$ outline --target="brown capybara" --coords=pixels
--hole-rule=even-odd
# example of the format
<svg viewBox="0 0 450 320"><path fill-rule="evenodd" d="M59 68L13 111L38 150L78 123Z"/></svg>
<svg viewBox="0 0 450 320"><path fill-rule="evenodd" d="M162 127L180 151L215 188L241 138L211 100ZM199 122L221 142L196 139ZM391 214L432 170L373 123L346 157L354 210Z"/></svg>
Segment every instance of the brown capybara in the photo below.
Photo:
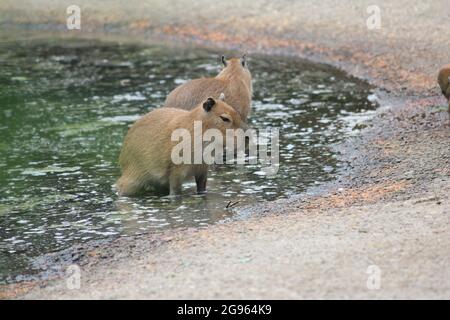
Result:
<svg viewBox="0 0 450 320"><path fill-rule="evenodd" d="M164 107L177 108L189 110L194 108L208 97L218 98L221 93L225 93L225 102L238 111L243 121L247 121L247 118L251 111L252 89L252 79L250 71L248 70L245 55L241 58L234 58L226 60L224 56L222 56L223 69L215 78L202 78L189 81L181 85L170 92L165 101Z"/></svg>
<svg viewBox="0 0 450 320"><path fill-rule="evenodd" d="M449 104L449 113L450 111L450 64L443 66L440 71L438 77L438 82L441 89L442 94L445 96Z"/></svg>
<svg viewBox="0 0 450 320"><path fill-rule="evenodd" d="M185 129L189 131L192 139L190 150L192 157L194 150L194 121L201 121L201 128L203 132L210 128L219 129L225 138L227 129L248 128L240 116L233 108L224 102L210 97L190 111L173 108L157 108L136 121L129 130L125 138L119 160L122 174L116 184L119 195L128 196L136 195L151 188L159 193L170 193L170 195L180 195L183 181L191 177L195 177L198 194L206 191L207 171L208 167L203 161L199 164L175 164L172 160L172 149L180 142L172 140L172 133L177 129Z"/></svg>

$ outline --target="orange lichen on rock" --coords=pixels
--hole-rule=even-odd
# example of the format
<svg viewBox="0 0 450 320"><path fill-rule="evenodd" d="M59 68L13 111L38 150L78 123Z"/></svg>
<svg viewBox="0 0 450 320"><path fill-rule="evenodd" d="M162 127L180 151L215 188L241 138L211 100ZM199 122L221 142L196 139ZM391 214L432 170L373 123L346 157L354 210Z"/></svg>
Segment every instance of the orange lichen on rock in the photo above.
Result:
<svg viewBox="0 0 450 320"><path fill-rule="evenodd" d="M317 209L340 208L349 206L362 201L365 204L370 203L374 203L384 197L401 191L408 187L409 183L403 179L401 181L389 183L382 183L366 187L345 189L331 195L319 198L313 200L305 206L305 209Z"/></svg>
<svg viewBox="0 0 450 320"><path fill-rule="evenodd" d="M18 296L23 295L27 293L37 285L37 283L35 282L25 282L21 283L3 285L0 285L0 300L12 299Z"/></svg>
<svg viewBox="0 0 450 320"><path fill-rule="evenodd" d="M129 27L131 28L129 29L139 29L143 30L147 29L151 27L151 22L148 20L138 20L130 23Z"/></svg>

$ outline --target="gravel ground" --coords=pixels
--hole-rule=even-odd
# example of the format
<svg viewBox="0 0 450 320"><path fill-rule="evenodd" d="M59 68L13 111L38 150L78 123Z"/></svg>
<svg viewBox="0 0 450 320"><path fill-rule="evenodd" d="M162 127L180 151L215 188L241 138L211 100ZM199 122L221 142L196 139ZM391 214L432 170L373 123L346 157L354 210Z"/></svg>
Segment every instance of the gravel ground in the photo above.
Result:
<svg viewBox="0 0 450 320"><path fill-rule="evenodd" d="M79 2L83 12L83 31L69 36L123 36L136 41L164 41L170 43L184 43L263 53L292 55L334 65L383 89L378 92L381 108L360 135L336 147L348 165L339 180L322 187L320 194L299 195L289 200L263 204L245 209L237 215L250 218L212 226L202 230L175 230L156 236L152 235L121 239L111 243L72 249L67 255L76 253L82 269L80 290L68 290L65 279L0 286L0 297L7 298L57 299L64 298L306 298L450 298L450 122L444 99L440 97L436 81L439 66L449 62L450 24L448 4L444 1L425 4L418 1L375 1L381 11L381 29L368 30L366 25L368 1L306 1L292 3L285 0L244 2L235 0L213 4L203 0L173 2L128 0L126 5L111 0L107 10L83 0ZM48 30L61 30L61 12L65 13L64 1L26 0L17 3L7 0L0 4L0 23L4 29L19 25ZM370 285L371 269L381 272L378 290Z"/></svg>

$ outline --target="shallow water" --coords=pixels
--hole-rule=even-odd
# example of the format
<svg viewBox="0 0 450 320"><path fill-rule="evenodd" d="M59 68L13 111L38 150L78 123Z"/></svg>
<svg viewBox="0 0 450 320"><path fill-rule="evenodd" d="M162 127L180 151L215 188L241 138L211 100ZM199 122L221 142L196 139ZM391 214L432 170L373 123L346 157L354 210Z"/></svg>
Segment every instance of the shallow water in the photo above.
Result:
<svg viewBox="0 0 450 320"><path fill-rule="evenodd" d="M204 226L224 219L233 213L225 208L230 201L238 205L282 198L333 178L339 165L330 145L353 133L355 124L367 117L374 108L368 97L371 93L369 86L330 68L292 59L257 56L252 56L249 65L254 77L254 99L251 123L254 128L276 127L280 129L280 170L273 179L259 174L261 166L220 166L210 171L207 196L195 196L195 182L185 184L183 198L176 200L151 196L138 199L118 199L112 187L119 174L117 160L123 138L129 125L141 115L160 105L169 91L187 79L216 74L219 69L219 53L205 50L187 50L85 41L49 41L6 43L0 44L0 182L0 282L15 280L17 275L30 272L30 259L41 254L59 250L84 241L186 226Z"/></svg>

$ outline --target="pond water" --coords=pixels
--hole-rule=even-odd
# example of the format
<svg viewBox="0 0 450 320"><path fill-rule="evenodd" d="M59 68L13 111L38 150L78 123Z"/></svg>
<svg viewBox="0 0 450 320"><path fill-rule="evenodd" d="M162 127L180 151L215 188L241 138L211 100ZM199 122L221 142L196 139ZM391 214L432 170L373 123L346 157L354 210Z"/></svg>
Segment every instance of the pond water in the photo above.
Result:
<svg viewBox="0 0 450 320"><path fill-rule="evenodd" d="M160 105L169 91L186 80L202 76L214 76L220 68L219 58L222 53L210 51L98 42L83 40L24 41L0 43L0 224L0 282L19 280L17 276L31 272L30 260L42 254L63 249L80 242L180 227L193 226L201 227L222 220L234 213L225 207L231 201L239 205L288 197L311 186L334 178L339 163L330 145L353 133L356 124L370 115L375 106L369 100L372 91L366 84L331 68L293 59L262 56L250 56L249 66L254 78L254 99L251 125L255 128L277 127L280 131L280 168L276 177L268 178L259 174L260 166L233 167L229 165L219 166L210 171L207 195L195 196L195 182L185 183L183 198L174 200L150 195L137 199L118 198L112 186L120 174L117 161L123 138L128 128L139 116Z"/></svg>

